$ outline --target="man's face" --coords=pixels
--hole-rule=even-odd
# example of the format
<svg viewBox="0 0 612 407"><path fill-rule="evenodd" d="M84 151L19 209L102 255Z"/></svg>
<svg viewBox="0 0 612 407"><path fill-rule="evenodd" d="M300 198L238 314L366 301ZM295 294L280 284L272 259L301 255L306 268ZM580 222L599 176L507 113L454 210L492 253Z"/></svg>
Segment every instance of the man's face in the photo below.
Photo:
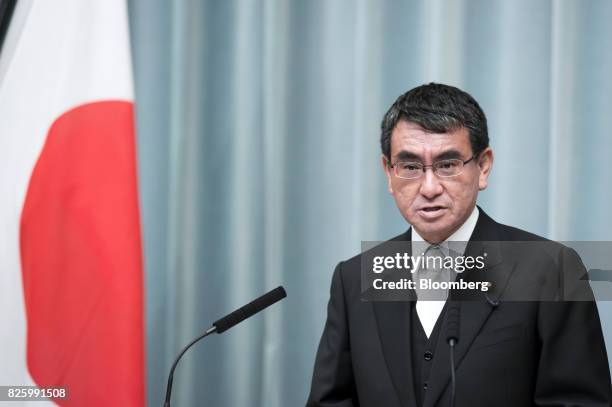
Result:
<svg viewBox="0 0 612 407"><path fill-rule="evenodd" d="M403 179L395 176L394 169L388 167L386 157L383 156L383 163L388 181L388 187L402 215L423 238L431 243L437 243L446 239L460 227L469 216L475 205L478 191L485 189L493 160L492 150L488 148L477 157L463 166L462 174L448 178L439 178L429 166L419 179ZM401 161L417 162L427 165L446 159L458 159L465 161L471 158L473 154L467 129L463 128L447 133L435 133L427 132L418 125L401 120L393 130L391 138L391 164Z"/></svg>

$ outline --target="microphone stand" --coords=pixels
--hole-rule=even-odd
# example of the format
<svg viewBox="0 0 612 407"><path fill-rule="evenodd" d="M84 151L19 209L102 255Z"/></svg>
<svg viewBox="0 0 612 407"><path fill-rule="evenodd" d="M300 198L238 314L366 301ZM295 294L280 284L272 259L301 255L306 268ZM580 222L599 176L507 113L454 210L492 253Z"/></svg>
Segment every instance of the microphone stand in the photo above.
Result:
<svg viewBox="0 0 612 407"><path fill-rule="evenodd" d="M455 407L456 387L456 379L454 353L456 344L458 343L460 334L460 323L461 303L456 301L452 301L447 312L447 342L450 348L449 350L451 374L451 389L450 406Z"/></svg>
<svg viewBox="0 0 612 407"><path fill-rule="evenodd" d="M456 342L455 338L451 338L448 343L450 347L450 357L451 379L451 401L450 406L453 407L455 406L456 379L455 375L455 371L454 352Z"/></svg>
<svg viewBox="0 0 612 407"><path fill-rule="evenodd" d="M165 398L164 407L171 407L170 400L171 400L171 396L173 380L174 371L177 366L179 361L185 352L198 341L217 331L217 327L215 326L210 327L205 333L195 339L186 346L183 349L179 354L175 360L171 368L170 374L169 374Z"/></svg>
<svg viewBox="0 0 612 407"><path fill-rule="evenodd" d="M271 305L286 297L286 292L282 286L272 290L222 318L214 322L210 328L206 332L189 343L179 354L173 364L168 379L164 407L170 407L171 395L174 371L179 361L185 352L198 341L215 332L220 334L238 324L248 318L260 312Z"/></svg>

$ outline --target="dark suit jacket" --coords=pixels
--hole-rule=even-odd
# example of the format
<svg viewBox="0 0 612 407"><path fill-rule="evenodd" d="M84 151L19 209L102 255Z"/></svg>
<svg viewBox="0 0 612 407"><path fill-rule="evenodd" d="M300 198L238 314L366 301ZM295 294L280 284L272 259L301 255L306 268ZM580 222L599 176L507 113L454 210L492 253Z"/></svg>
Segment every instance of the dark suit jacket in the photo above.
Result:
<svg viewBox="0 0 612 407"><path fill-rule="evenodd" d="M549 293L551 287L559 287L558 262L554 259L565 258L576 273L584 273L584 267L573 250L552 242L554 251L533 256L509 256L506 249L498 250L494 261L488 263L486 270L495 282L493 291L479 301L461 301L460 339L455 352L457 382L456 407L528 406L612 406L610 372L600 322L595 301L505 301L509 293L525 292L533 294ZM366 302L361 300L361 258L357 256L339 264L333 274L327 320L317 353L310 395L306 405L310 407L416 407L411 351L411 308L415 302ZM446 342L446 324L442 324L434 354L428 388L423 403L424 407L449 406L450 390L449 348ZM538 236L495 222L480 209L480 215L465 255L478 254L478 241L545 241ZM412 240L409 231L393 240ZM592 300L592 292L587 288L587 295Z"/></svg>

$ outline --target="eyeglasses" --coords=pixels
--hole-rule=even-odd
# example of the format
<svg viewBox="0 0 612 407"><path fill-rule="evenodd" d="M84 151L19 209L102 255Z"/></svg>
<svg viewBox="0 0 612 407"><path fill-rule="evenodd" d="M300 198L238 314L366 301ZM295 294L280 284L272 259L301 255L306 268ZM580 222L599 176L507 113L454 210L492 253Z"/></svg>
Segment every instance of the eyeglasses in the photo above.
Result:
<svg viewBox="0 0 612 407"><path fill-rule="evenodd" d="M437 161L431 165L427 165L417 162L397 162L389 166L394 169L394 173L396 177L404 179L418 179L423 175L428 167L431 167L433 171L438 177L445 178L455 177L461 174L464 166L474 159L477 155L473 155L472 157L464 161L460 159L450 159Z"/></svg>

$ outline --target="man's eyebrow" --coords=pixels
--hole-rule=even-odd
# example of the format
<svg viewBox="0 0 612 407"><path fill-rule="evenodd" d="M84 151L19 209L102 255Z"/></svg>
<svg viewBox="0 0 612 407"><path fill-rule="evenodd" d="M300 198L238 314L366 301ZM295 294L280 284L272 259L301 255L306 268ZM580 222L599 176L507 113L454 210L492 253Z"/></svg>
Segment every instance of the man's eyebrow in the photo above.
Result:
<svg viewBox="0 0 612 407"><path fill-rule="evenodd" d="M396 162L405 161L421 161L421 157L415 153L404 150L396 154L394 158Z"/></svg>
<svg viewBox="0 0 612 407"><path fill-rule="evenodd" d="M435 161L451 159L463 159L463 154L457 150L453 149L452 149L445 151L435 156L434 162Z"/></svg>
<svg viewBox="0 0 612 407"><path fill-rule="evenodd" d="M444 160L451 159L463 159L463 154L459 151L455 149L449 149L439 154L434 157L434 161ZM409 151L403 150L395 155L395 162L404 161L422 161L421 157L417 154Z"/></svg>

